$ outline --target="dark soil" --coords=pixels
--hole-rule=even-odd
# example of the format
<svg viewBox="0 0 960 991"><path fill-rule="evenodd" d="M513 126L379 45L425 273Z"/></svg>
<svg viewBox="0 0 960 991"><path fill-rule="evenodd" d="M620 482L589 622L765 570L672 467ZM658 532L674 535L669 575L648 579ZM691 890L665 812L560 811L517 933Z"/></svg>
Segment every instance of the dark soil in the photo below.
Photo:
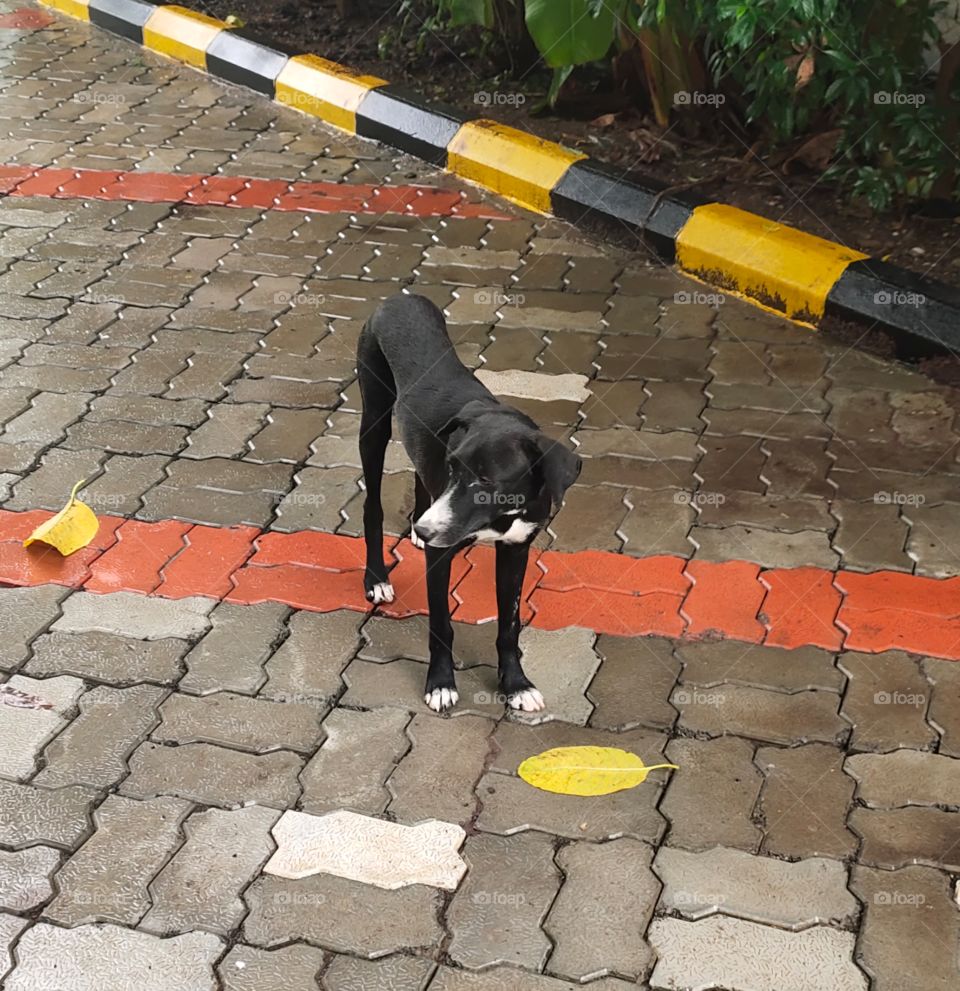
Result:
<svg viewBox="0 0 960 991"><path fill-rule="evenodd" d="M340 0L354 13L346 19L339 17L337 0L207 0L199 7L216 17L239 16L249 34L293 52L312 52L406 86L465 111L509 123L634 172L651 175L670 185L690 183L703 195L772 218L949 283L960 284L960 218L930 219L912 212L879 216L846 200L817 173L790 159L788 151L766 161L758 157L748 138L723 121L711 136L687 137L676 128L662 129L631 107L602 80L573 74L557 112L539 111L550 77L529 52L527 66L497 64L500 52L482 53L477 36L468 34L455 46L448 32L439 35L424 28L421 5L408 12L404 21L401 0Z"/></svg>

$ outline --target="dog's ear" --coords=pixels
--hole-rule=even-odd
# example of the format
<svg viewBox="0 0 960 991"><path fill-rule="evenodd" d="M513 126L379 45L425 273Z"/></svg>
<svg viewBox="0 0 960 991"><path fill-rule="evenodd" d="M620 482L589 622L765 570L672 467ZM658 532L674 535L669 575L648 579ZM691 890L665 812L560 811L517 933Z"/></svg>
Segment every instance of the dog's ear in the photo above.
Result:
<svg viewBox="0 0 960 991"><path fill-rule="evenodd" d="M582 460L565 446L541 433L538 437L538 444L540 455L540 463L546 488L549 494L553 508L558 509L562 502L565 491L570 487L579 475L582 468Z"/></svg>
<svg viewBox="0 0 960 991"><path fill-rule="evenodd" d="M490 412L490 406L478 400L472 400L464 405L444 426L439 433L439 438L448 444L455 433L458 431L467 429L479 416Z"/></svg>

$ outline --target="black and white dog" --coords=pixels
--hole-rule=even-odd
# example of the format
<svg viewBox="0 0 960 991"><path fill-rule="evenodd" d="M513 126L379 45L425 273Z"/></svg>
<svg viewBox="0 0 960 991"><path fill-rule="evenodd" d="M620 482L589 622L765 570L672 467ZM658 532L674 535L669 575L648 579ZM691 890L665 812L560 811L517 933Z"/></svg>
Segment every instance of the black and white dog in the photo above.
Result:
<svg viewBox="0 0 960 991"><path fill-rule="evenodd" d="M445 710L458 702L452 652L453 633L448 602L452 558L461 549L479 539L496 541L497 646L499 687L510 707L530 712L544 708L543 697L523 673L519 645L521 592L531 542L562 502L563 494L580 473L581 460L568 449L543 434L529 417L499 401L459 360L447 332L443 314L431 301L417 295L399 295L385 301L365 324L358 343L358 371L363 405L359 444L366 490L364 513L366 564L364 583L367 597L372 603L391 602L394 596L383 557L381 485L386 449L391 436L391 416L395 409L401 439L416 472L413 543L425 549L430 639L425 701L435 711Z"/></svg>

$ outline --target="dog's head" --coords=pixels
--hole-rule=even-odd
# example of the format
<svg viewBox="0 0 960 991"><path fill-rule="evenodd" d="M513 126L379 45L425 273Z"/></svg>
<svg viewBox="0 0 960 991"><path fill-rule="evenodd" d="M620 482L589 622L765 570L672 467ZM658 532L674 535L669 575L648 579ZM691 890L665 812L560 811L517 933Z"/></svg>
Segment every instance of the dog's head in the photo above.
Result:
<svg viewBox="0 0 960 991"><path fill-rule="evenodd" d="M449 547L476 536L494 539L499 535L509 542L524 542L560 506L565 491L576 479L582 466L581 459L564 446L543 434L527 419L508 407L472 401L445 428L447 485L443 493L415 523L415 533L432 546Z"/></svg>

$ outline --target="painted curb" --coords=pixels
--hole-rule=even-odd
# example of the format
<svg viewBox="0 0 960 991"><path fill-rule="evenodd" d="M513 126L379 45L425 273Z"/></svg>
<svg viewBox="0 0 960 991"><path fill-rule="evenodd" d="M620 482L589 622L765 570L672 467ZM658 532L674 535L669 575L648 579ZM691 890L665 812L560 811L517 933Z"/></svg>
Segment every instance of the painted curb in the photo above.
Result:
<svg viewBox="0 0 960 991"><path fill-rule="evenodd" d="M94 24L230 82L246 86L348 132L376 140L450 171L535 212L554 215L588 229L625 231L682 271L795 321L816 327L825 317L850 320L952 349L960 349L960 290L784 224L625 172L557 144L490 120L476 119L447 107L431 104L418 94L311 54L288 56L215 19L179 6L153 5L145 0L38 0L43 5Z"/></svg>

